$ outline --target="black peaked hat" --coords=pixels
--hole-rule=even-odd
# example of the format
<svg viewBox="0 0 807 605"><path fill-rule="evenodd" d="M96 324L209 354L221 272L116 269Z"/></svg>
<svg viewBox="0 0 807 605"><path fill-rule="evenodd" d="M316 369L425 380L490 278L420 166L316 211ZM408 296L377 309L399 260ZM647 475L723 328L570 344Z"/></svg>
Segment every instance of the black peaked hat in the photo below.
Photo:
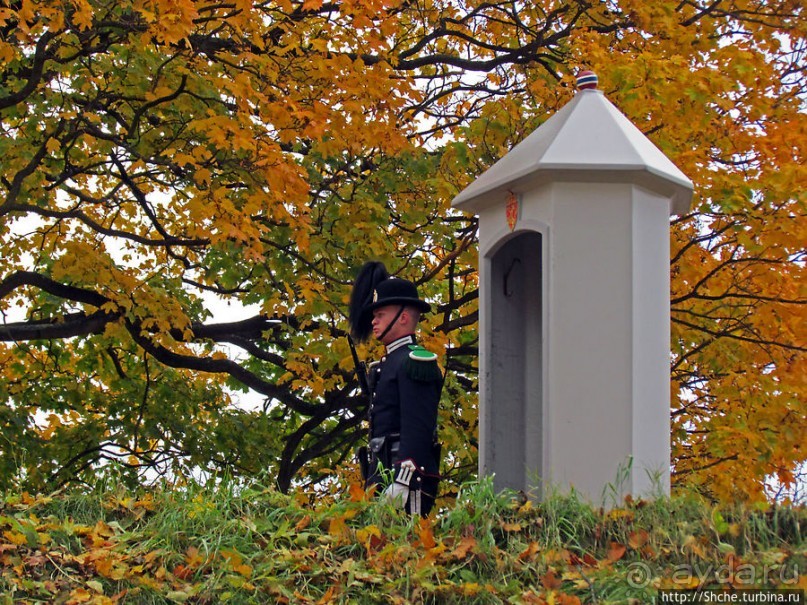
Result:
<svg viewBox="0 0 807 605"><path fill-rule="evenodd" d="M413 282L399 278L391 277L379 283L376 287L372 302L366 310L371 311L382 306L397 305L413 306L422 312L426 312L430 311L431 307L428 303L419 298L416 286Z"/></svg>
<svg viewBox="0 0 807 605"><path fill-rule="evenodd" d="M390 277L383 263L376 261L369 261L362 266L354 282L349 305L349 322L351 335L359 342L365 341L368 337L372 330L372 310L386 305L401 305L412 306L425 313L431 309L430 305L419 298L415 284L407 280Z"/></svg>

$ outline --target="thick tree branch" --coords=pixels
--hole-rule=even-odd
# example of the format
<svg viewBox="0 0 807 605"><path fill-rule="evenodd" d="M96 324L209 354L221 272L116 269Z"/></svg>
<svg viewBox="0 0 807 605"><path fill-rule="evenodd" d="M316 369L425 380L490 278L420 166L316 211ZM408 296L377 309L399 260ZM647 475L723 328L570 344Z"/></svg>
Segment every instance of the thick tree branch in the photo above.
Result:
<svg viewBox="0 0 807 605"><path fill-rule="evenodd" d="M278 485L283 492L288 491L293 477L306 463L330 452L335 451L354 443L360 438L359 434L355 431L364 419L363 415L354 412L342 417L334 428L301 450L299 454L295 455L304 439L313 435L316 428L320 426L325 420L332 417L341 406L335 404L331 406L323 406L320 412L307 420L294 432L285 438L286 443L281 458L280 468L278 474Z"/></svg>
<svg viewBox="0 0 807 605"><path fill-rule="evenodd" d="M13 342L61 339L98 334L103 332L107 324L119 317L100 311L89 315L82 313L71 314L56 319L12 323L0 325L0 341Z"/></svg>
<svg viewBox="0 0 807 605"><path fill-rule="evenodd" d="M57 37L57 32L46 31L41 36L36 44L33 56L33 60L28 75L27 80L21 89L16 92L0 98L0 111L13 106L23 101L37 89L40 85L43 78L45 61L49 58L47 47L50 42Z"/></svg>
<svg viewBox="0 0 807 605"><path fill-rule="evenodd" d="M62 211L43 208L27 204L15 204L3 208L3 213L12 212L22 212L60 220L75 219L81 222L100 234L126 239L147 246L156 246L167 247L171 246L186 247L202 247L210 244L210 240L202 238L192 239L185 239L171 236L161 239L154 239L145 237L129 232L105 227L92 219L79 210L75 209Z"/></svg>
<svg viewBox="0 0 807 605"><path fill-rule="evenodd" d="M24 271L18 271L0 281L0 299L5 297L19 287L28 286L33 286L57 297L76 302L88 304L99 308L110 300L109 299L93 291L60 283L43 275L34 272Z"/></svg>
<svg viewBox="0 0 807 605"><path fill-rule="evenodd" d="M315 414L322 407L307 402L291 394L288 390L266 381L238 364L228 359L202 358L176 353L156 343L149 337L143 334L139 326L127 321L126 327L135 342L142 348L162 363L170 367L213 373L228 374L246 386L263 395L276 399L293 410L307 416Z"/></svg>
<svg viewBox="0 0 807 605"><path fill-rule="evenodd" d="M696 331L705 333L716 338L728 338L759 345L774 347L790 350L803 352L807 352L807 347L782 342L750 337L738 333L738 330L729 329L723 330L716 330L700 325L685 321L673 315L672 322L679 324Z"/></svg>

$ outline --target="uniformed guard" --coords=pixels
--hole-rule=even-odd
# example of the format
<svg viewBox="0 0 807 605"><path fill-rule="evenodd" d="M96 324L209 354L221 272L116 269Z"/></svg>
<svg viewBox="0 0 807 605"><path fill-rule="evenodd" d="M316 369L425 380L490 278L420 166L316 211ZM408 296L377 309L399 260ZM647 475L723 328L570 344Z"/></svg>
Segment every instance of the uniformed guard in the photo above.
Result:
<svg viewBox="0 0 807 605"><path fill-rule="evenodd" d="M443 382L436 355L416 343L415 334L420 315L430 310L430 305L419 298L415 284L407 280L391 277L382 263L374 261L365 264L359 272L351 294L349 321L353 338L360 342L366 340L371 332L386 348L386 354L380 361L370 364L367 379L370 395L369 418L370 433L368 446L358 450L365 486L388 483L384 475L391 476L392 480L383 492L383 497L410 513L426 516L434 504L439 481L440 448L437 438L437 411Z"/></svg>

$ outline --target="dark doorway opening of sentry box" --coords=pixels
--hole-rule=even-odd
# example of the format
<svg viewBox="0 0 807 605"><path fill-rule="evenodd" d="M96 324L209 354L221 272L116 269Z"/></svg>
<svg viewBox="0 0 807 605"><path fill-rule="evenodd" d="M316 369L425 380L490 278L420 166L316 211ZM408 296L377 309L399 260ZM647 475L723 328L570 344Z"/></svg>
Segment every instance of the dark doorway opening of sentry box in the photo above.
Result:
<svg viewBox="0 0 807 605"><path fill-rule="evenodd" d="M543 361L544 315L543 290L544 272L541 233L529 231L515 234L494 250L490 258L489 298L491 307L487 351L488 358L486 382L487 407L484 411L486 445L482 463L486 473L494 473L494 484L497 489L508 488L527 491L540 487L536 483L542 472L543 430Z"/></svg>

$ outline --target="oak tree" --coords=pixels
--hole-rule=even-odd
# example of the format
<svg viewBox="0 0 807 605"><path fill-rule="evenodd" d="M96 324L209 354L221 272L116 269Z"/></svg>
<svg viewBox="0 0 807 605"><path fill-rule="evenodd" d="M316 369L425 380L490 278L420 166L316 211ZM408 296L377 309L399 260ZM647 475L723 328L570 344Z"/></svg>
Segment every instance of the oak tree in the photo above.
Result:
<svg viewBox="0 0 807 605"><path fill-rule="evenodd" d="M0 421L2 428L0 486L50 487L74 480L89 481L114 464L129 480L227 470L244 475L269 471L281 487L322 480L332 467L348 460L361 432L366 404L357 388L346 336L345 306L354 270L369 257L383 260L394 273L415 280L437 311L425 319L425 344L440 352L447 377L441 416L448 478L459 480L475 469L477 314L475 219L450 210L452 197L572 97L574 72L582 66L596 70L606 94L696 183L695 210L672 221L672 369L674 478L716 497L762 498L765 479L773 474L786 485L805 458L804 259L805 21L801 2L716 2L407 0L219 2L184 0L1 0L0 5L0 300ZM238 406L238 390L259 395L263 403Z"/></svg>

